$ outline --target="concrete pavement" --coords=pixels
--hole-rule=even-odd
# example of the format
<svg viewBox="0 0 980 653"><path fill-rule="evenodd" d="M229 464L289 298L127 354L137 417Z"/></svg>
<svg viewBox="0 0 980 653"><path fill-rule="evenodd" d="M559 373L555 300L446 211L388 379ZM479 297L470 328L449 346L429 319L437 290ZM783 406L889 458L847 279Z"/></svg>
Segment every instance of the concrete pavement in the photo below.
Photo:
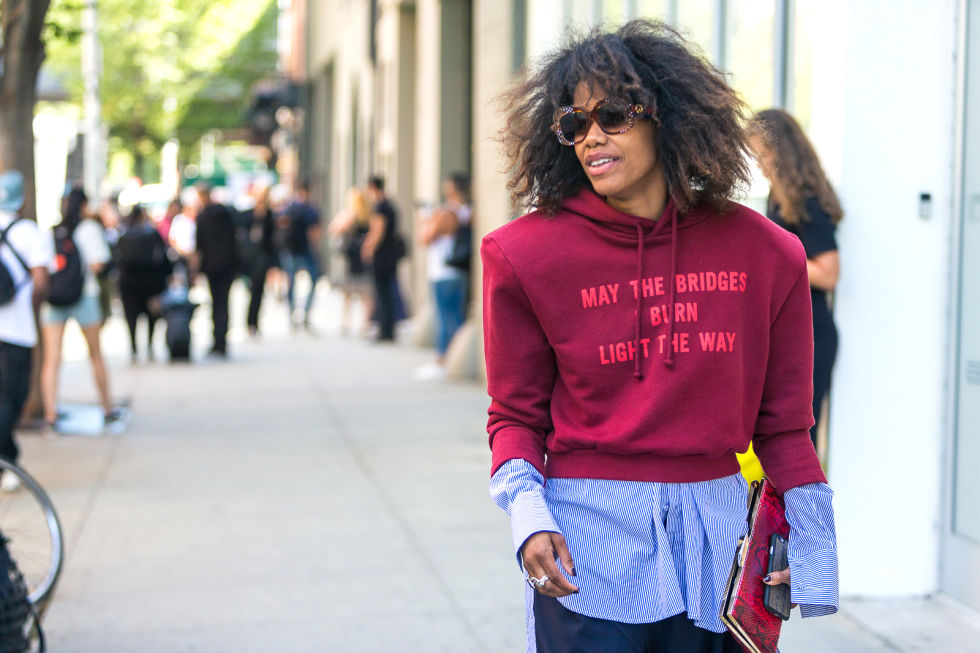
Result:
<svg viewBox="0 0 980 653"><path fill-rule="evenodd" d="M407 345L383 346L337 335L338 297L322 288L315 320L320 335L289 332L283 309L272 299L265 310L262 341L248 341L237 321L244 312L240 288L234 294L230 361L213 361L200 356L209 344L206 307L194 318L197 361L190 365L129 364L121 325L115 320L104 334L116 393L131 397L134 417L125 434L48 440L22 433L23 463L51 493L66 530L68 554L64 572L44 624L54 653L172 652L498 652L523 650L523 585L511 551L506 517L488 501L486 485L489 460L484 430L487 396L479 383L415 382L412 370L430 360L430 353ZM978 615L944 600L883 602L847 601L839 616L788 623L782 643L786 652L980 651ZM87 364L72 354L62 379L65 399L93 399Z"/></svg>

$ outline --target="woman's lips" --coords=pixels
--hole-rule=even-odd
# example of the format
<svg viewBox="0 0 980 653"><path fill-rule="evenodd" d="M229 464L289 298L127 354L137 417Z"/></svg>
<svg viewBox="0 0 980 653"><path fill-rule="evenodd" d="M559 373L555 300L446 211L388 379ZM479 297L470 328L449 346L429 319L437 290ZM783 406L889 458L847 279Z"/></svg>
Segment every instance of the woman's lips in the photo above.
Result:
<svg viewBox="0 0 980 653"><path fill-rule="evenodd" d="M618 160L617 158L610 156L603 155L599 156L592 156L587 159L586 168L590 176L601 176L610 170Z"/></svg>

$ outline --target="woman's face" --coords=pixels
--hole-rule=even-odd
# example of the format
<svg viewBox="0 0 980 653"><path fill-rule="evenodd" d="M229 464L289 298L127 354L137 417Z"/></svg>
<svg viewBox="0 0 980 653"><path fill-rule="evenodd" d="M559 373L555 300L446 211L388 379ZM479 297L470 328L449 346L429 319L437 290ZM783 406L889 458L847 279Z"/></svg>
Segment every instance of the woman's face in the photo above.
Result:
<svg viewBox="0 0 980 653"><path fill-rule="evenodd" d="M596 193L605 197L608 204L621 211L635 215L656 218L660 213L666 200L666 182L658 159L654 138L655 134L653 122L647 119L637 118L629 131L621 134L607 134L593 121L584 139L574 146L576 155ZM576 89L573 105L591 111L595 104L607 97L605 89L580 82Z"/></svg>

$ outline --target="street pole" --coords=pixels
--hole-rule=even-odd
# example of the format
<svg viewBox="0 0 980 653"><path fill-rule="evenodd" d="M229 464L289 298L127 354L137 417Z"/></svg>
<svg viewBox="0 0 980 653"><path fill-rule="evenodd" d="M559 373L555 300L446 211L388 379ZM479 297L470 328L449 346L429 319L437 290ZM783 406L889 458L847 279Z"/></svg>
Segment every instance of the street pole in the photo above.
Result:
<svg viewBox="0 0 980 653"><path fill-rule="evenodd" d="M83 7L82 16L82 72L84 88L82 131L84 135L83 166L83 178L84 188L93 207L98 200L104 167L103 145L104 137L102 130L100 88L102 61L98 33L98 13L97 0L88 0Z"/></svg>

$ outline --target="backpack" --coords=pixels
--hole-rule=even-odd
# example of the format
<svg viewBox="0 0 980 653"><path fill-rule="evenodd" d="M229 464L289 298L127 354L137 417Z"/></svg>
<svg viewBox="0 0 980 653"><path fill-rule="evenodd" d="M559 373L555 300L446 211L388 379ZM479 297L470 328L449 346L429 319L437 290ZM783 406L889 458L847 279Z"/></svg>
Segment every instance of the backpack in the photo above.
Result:
<svg viewBox="0 0 980 653"><path fill-rule="evenodd" d="M20 283L16 283L7 265L0 260L0 306L4 306L12 302L20 288L26 281L30 279L30 271L28 266L20 255L7 240L7 233L12 226L22 218L16 217L7 228L0 231L0 245L5 244L11 251L28 274Z"/></svg>
<svg viewBox="0 0 980 653"><path fill-rule="evenodd" d="M115 249L115 259L118 265L121 283L131 285L135 282L151 295L158 294L166 290L166 280L172 271L172 264L167 255L166 246L161 236L154 228L147 226L139 226L126 231L117 241Z"/></svg>
<svg viewBox="0 0 980 653"><path fill-rule="evenodd" d="M79 252L72 238L71 233L66 226L61 225L55 228L54 232L55 246L55 270L50 276L48 301L51 305L61 307L74 305L81 297L84 283L84 273Z"/></svg>
<svg viewBox="0 0 980 653"><path fill-rule="evenodd" d="M454 234L452 250L446 260L446 264L452 267L460 269L465 271L469 271L472 257L472 228L470 224L460 224Z"/></svg>

